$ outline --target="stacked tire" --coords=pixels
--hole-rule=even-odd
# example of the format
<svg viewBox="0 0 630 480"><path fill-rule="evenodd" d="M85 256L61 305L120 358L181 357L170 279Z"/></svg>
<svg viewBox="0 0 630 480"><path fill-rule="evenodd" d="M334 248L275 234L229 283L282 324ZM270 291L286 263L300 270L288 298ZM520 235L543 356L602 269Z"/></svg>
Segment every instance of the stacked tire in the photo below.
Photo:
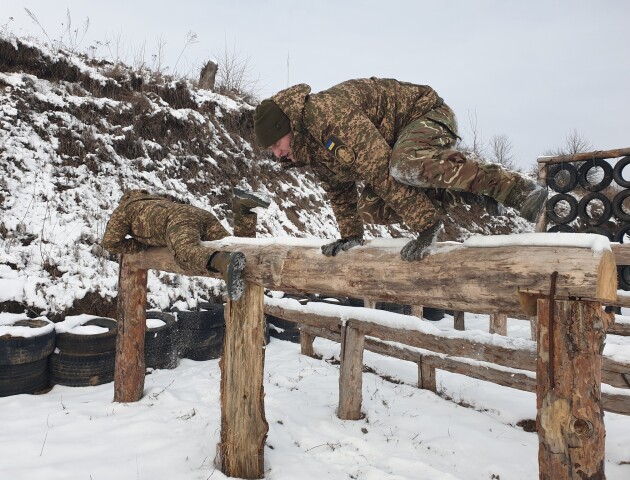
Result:
<svg viewBox="0 0 630 480"><path fill-rule="evenodd" d="M194 311L178 311L177 316L178 344L178 353L180 358L186 358L199 361L215 359L222 355L223 345L223 339L225 330L224 311L224 306L220 304L204 303L204 310Z"/></svg>
<svg viewBox="0 0 630 480"><path fill-rule="evenodd" d="M48 374L47 367L48 359L55 347L55 332L53 323L45 319L29 319L25 318L4 322L0 327L0 397L19 394L31 394L45 389L48 385Z"/></svg>
<svg viewBox="0 0 630 480"><path fill-rule="evenodd" d="M115 349L117 329L115 320L101 317L92 319L76 324L68 324L68 320L55 325L57 332L56 343L57 347L49 359L49 380L52 385L62 385L75 387L84 386L93 386L111 382L114 376Z"/></svg>
<svg viewBox="0 0 630 480"><path fill-rule="evenodd" d="M147 329L145 335L145 363L147 368L160 369L171 369L177 367L178 353L178 325L173 314L156 311L147 311L146 315L147 321Z"/></svg>

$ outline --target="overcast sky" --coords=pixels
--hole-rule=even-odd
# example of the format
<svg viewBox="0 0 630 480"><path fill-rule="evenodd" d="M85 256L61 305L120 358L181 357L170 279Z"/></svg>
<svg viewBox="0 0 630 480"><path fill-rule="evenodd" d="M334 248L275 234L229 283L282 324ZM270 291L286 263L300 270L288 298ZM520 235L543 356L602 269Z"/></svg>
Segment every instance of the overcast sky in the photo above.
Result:
<svg viewBox="0 0 630 480"><path fill-rule="evenodd" d="M25 7L34 13L52 40L60 39L65 28L66 10L70 11L73 29L81 29L88 17L89 25L82 49L109 41L109 49L101 46L96 52L103 56L115 55L116 45L127 63L133 63L144 44L147 64L162 39L165 62L182 73L196 72L205 59L218 58L227 51L248 62L253 80L258 78L258 92L261 99L295 83L309 83L315 93L347 79L373 76L388 77L432 86L457 113L463 138L470 143L473 118L485 143L494 135L507 135L512 142L515 161L527 170L544 151L563 146L568 135L575 130L597 149L630 147L630 1L624 0L518 0L445 0L441 1L331 0L298 1L282 0L181 0L177 1L111 0L104 1L4 0L0 13L0 29L19 35L29 34L44 38L41 29L26 15ZM196 33L197 43L185 47L188 31Z"/></svg>

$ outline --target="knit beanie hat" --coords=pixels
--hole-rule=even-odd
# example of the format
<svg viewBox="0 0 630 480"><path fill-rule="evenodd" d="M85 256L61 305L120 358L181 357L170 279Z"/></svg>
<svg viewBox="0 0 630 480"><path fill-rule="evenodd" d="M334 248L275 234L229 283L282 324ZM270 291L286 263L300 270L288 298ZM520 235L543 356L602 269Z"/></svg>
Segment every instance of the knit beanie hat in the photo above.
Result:
<svg viewBox="0 0 630 480"><path fill-rule="evenodd" d="M254 129L258 142L262 148L268 148L281 138L291 131L291 125L288 117L274 101L268 99L262 101L256 108L254 115Z"/></svg>

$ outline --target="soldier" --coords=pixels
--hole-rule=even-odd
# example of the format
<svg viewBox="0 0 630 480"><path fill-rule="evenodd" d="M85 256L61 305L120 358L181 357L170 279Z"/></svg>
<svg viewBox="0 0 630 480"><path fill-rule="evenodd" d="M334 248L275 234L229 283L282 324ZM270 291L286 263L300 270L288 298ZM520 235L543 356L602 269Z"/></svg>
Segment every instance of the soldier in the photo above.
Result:
<svg viewBox="0 0 630 480"><path fill-rule="evenodd" d="M111 253L130 254L141 252L151 246L165 246L169 248L178 266L192 274L204 274L208 271L221 273L226 283L228 299L238 300L244 292L243 270L245 266L245 255L240 252L221 252L212 250L201 244L201 241L217 240L230 235L215 216L208 211L189 205L176 203L143 190L131 190L124 194L119 204L110 217L101 245Z"/></svg>
<svg viewBox="0 0 630 480"><path fill-rule="evenodd" d="M292 162L291 166L309 165L320 180L327 194L338 222L342 238L322 247L323 254L330 256L363 243L363 222L384 224L403 222L418 235L403 247L400 257L409 261L422 259L442 226L435 196L444 197L446 192L460 192L489 197L507 206L516 208L524 218L534 223L547 197L547 189L532 180L495 164L477 163L453 148L458 138L456 120L452 111L431 87L406 83L391 79L370 78L347 81L316 94L310 94L310 86L303 84L293 86L262 102L256 109L254 116L255 135L262 148L269 148L281 162ZM357 181L365 185L359 197L357 192Z"/></svg>

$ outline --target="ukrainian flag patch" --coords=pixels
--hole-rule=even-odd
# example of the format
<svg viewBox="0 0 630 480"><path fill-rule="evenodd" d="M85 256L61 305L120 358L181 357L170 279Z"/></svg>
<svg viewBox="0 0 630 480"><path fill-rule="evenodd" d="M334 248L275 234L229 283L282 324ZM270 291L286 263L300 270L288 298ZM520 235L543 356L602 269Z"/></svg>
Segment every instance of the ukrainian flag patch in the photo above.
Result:
<svg viewBox="0 0 630 480"><path fill-rule="evenodd" d="M341 163L345 164L349 164L353 163L355 159L355 155L353 151L341 141L338 137L331 135L328 139L325 144L326 149L334 155Z"/></svg>

